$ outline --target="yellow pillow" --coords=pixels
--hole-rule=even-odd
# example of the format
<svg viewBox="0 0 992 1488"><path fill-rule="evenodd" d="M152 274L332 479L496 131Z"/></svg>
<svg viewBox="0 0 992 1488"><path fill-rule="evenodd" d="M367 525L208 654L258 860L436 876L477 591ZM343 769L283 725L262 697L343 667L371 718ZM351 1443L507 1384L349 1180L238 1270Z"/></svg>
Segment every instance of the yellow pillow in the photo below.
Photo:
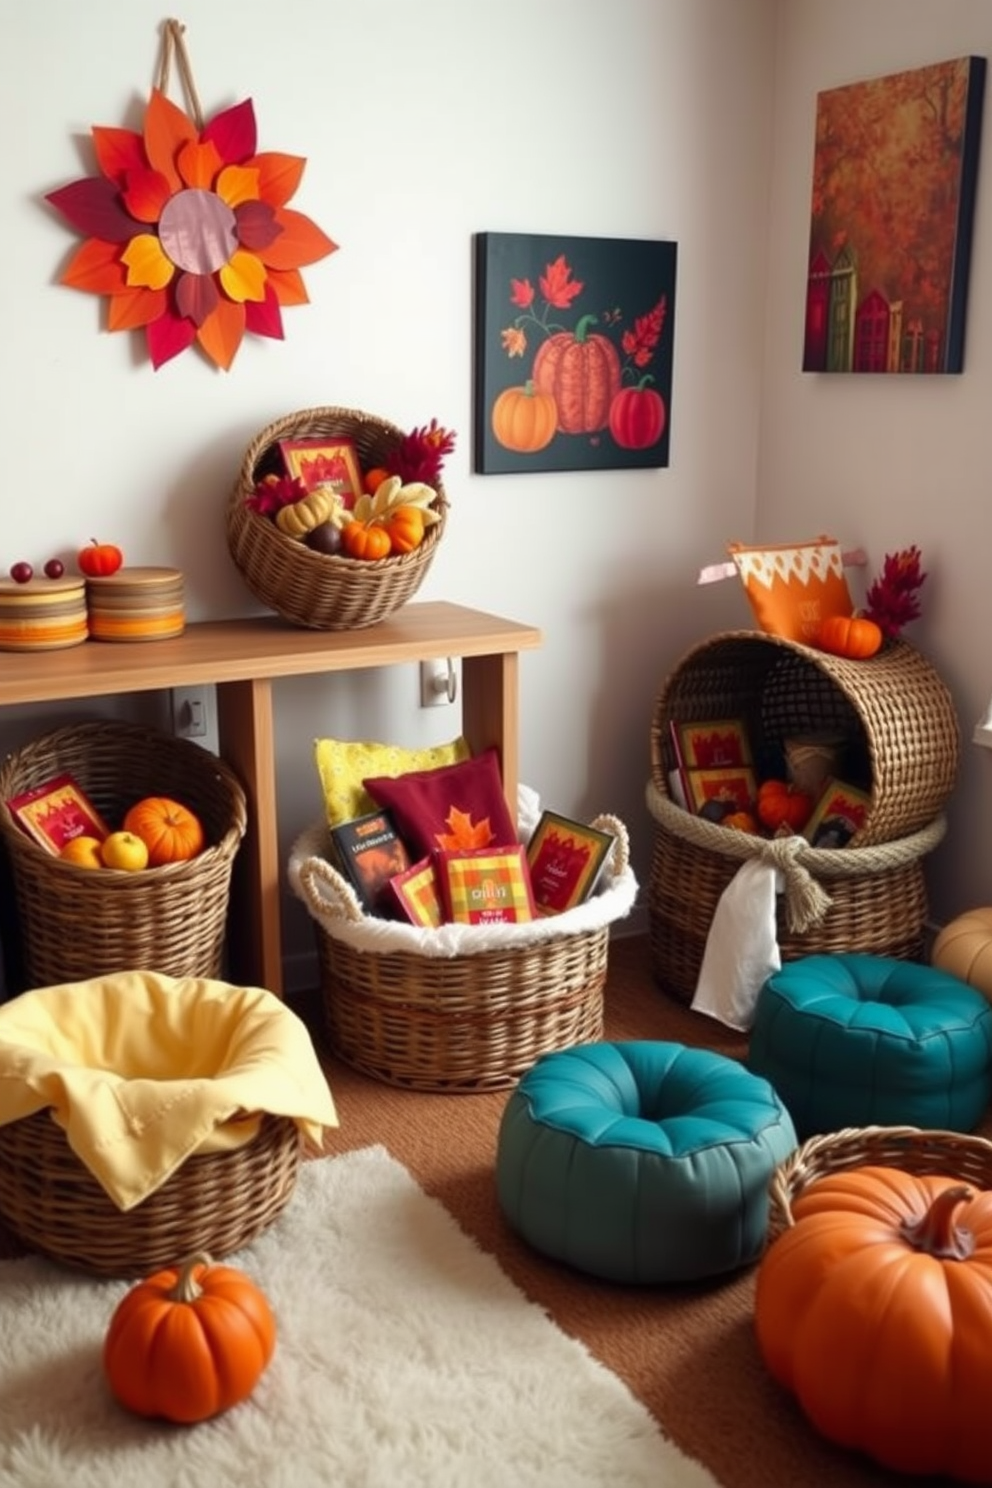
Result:
<svg viewBox="0 0 992 1488"><path fill-rule="evenodd" d="M428 770L465 761L472 756L465 737L460 736L449 743L420 749L407 749L394 745L370 741L345 741L325 738L314 740L314 755L324 800L327 824L332 827L380 808L362 784L366 778L386 776L393 778L415 771Z"/></svg>
<svg viewBox="0 0 992 1488"><path fill-rule="evenodd" d="M842 553L837 540L821 535L812 541L778 545L748 546L738 543L728 544L728 551L736 565L758 626L766 633L810 645L816 645L820 621L834 615L851 616L854 608L844 573Z"/></svg>

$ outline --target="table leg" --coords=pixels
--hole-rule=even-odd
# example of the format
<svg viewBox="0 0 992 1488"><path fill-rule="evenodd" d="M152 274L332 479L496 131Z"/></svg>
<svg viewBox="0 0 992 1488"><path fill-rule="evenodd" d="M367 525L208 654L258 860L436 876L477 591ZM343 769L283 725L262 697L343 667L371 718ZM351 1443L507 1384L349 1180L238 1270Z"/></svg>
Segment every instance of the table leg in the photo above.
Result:
<svg viewBox="0 0 992 1488"><path fill-rule="evenodd" d="M497 654L468 657L462 659L462 728L473 754L495 745L499 752L504 790L513 822L517 820L517 790L519 778L519 655L516 651Z"/></svg>

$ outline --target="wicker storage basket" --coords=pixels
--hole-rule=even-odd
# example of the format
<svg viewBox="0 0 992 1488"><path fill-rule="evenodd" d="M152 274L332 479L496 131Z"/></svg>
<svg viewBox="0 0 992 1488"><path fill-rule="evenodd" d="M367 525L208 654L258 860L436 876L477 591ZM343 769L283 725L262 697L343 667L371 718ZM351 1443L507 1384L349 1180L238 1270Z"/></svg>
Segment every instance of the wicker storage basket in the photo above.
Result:
<svg viewBox="0 0 992 1488"><path fill-rule="evenodd" d="M959 752L959 728L949 691L926 659L908 644L889 641L875 657L853 661L759 632L724 632L690 649L659 692L653 712L650 739L652 780L663 795L668 795L668 773L676 764L669 724L736 718L744 720L761 775L781 774L786 738L814 734L842 735L847 741L842 778L869 791L870 804L865 821L849 845L863 847L906 837L931 823L942 811L955 781Z"/></svg>
<svg viewBox="0 0 992 1488"><path fill-rule="evenodd" d="M301 1137L295 1121L267 1115L254 1141L231 1151L193 1154L161 1187L135 1207L122 1213L68 1145L64 1132L45 1109L29 1117L0 1126L0 1219L26 1246L66 1265L108 1278L146 1275L205 1249L215 1260L236 1250L265 1228L288 1202L295 1186L301 1154Z"/></svg>
<svg viewBox="0 0 992 1488"><path fill-rule="evenodd" d="M304 835L293 850L290 880L309 908L314 921L326 1023L332 1048L344 1062L387 1084L428 1091L472 1093L509 1087L545 1052L602 1038L610 921L631 909L636 892L626 829L615 817L601 816L593 823L616 834L599 894L574 910L530 925L444 926L435 932L365 917L352 890L323 856L326 835L322 827Z"/></svg>
<svg viewBox="0 0 992 1488"><path fill-rule="evenodd" d="M0 839L9 858L17 908L23 973L29 986L55 985L128 969L152 970L175 976L216 977L221 974L232 864L247 825L245 792L225 762L193 743L119 720L64 726L10 754L0 768ZM173 796L194 810L205 828L207 847L195 858L134 873L107 869L96 871L61 861L25 835L4 802L63 773L71 774L110 826L118 826L129 806L146 795Z"/></svg>
<svg viewBox="0 0 992 1488"><path fill-rule="evenodd" d="M800 1146L774 1171L769 1188L769 1236L771 1240L795 1223L791 1204L806 1188L828 1174L868 1165L892 1167L914 1175L944 1176L958 1179L980 1191L992 1189L992 1142L980 1136L910 1127L846 1128L833 1133L813 1136Z"/></svg>
<svg viewBox="0 0 992 1488"><path fill-rule="evenodd" d="M410 553L369 561L318 553L284 534L273 521L252 511L245 503L260 477L283 470L277 442L282 439L312 437L353 439L363 469L381 466L404 432L396 426L371 414L345 408L325 407L295 412L267 426L249 444L228 503L226 518L227 542L233 559L254 596L285 619L302 627L324 630L358 629L375 624L409 601L424 580L444 531L448 502L441 482L433 507L441 519L428 528L420 545Z"/></svg>
<svg viewBox="0 0 992 1488"><path fill-rule="evenodd" d="M648 889L649 936L653 976L662 989L687 1004L693 1000L709 931L721 895L747 857L763 855L784 872L785 890L776 903L776 937L783 962L813 954L852 951L911 960L922 959L925 949L928 902L922 860L943 838L947 824L942 816L906 838L865 848L813 849L799 835L772 842L711 823L674 805L649 782L646 800L654 821L654 841ZM816 913L803 912L811 878L830 901Z"/></svg>

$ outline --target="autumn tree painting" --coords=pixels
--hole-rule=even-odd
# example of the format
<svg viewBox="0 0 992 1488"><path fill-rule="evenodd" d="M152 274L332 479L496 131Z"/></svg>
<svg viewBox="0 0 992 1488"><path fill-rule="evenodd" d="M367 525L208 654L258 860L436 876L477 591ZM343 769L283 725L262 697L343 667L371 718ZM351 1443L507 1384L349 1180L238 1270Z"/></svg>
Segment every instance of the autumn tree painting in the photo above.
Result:
<svg viewBox="0 0 992 1488"><path fill-rule="evenodd" d="M966 298L986 64L983 58L965 57L819 93L817 100L803 370L825 372L949 373L962 371Z"/></svg>

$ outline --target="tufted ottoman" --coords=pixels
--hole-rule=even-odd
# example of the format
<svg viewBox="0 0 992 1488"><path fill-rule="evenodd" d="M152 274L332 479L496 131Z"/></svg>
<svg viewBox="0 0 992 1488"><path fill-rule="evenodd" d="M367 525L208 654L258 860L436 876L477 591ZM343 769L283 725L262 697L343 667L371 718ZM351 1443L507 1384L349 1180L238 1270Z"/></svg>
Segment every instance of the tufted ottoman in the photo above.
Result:
<svg viewBox="0 0 992 1488"><path fill-rule="evenodd" d="M609 1281L648 1284L689 1281L735 1269L755 1261L764 1244L768 1210L767 1189L773 1169L797 1146L792 1120L768 1083L725 1056L668 1042L591 1043L543 1055L519 1082L505 1106L498 1135L496 1177L499 1204L508 1222L535 1250Z"/></svg>
<svg viewBox="0 0 992 1488"><path fill-rule="evenodd" d="M902 1125L968 1132L978 1124L992 1096L992 1010L983 995L940 968L890 958L851 954L809 956L791 962L767 979L758 996L747 1061L748 1069L768 1079L786 1104L801 1139L847 1127Z"/></svg>

